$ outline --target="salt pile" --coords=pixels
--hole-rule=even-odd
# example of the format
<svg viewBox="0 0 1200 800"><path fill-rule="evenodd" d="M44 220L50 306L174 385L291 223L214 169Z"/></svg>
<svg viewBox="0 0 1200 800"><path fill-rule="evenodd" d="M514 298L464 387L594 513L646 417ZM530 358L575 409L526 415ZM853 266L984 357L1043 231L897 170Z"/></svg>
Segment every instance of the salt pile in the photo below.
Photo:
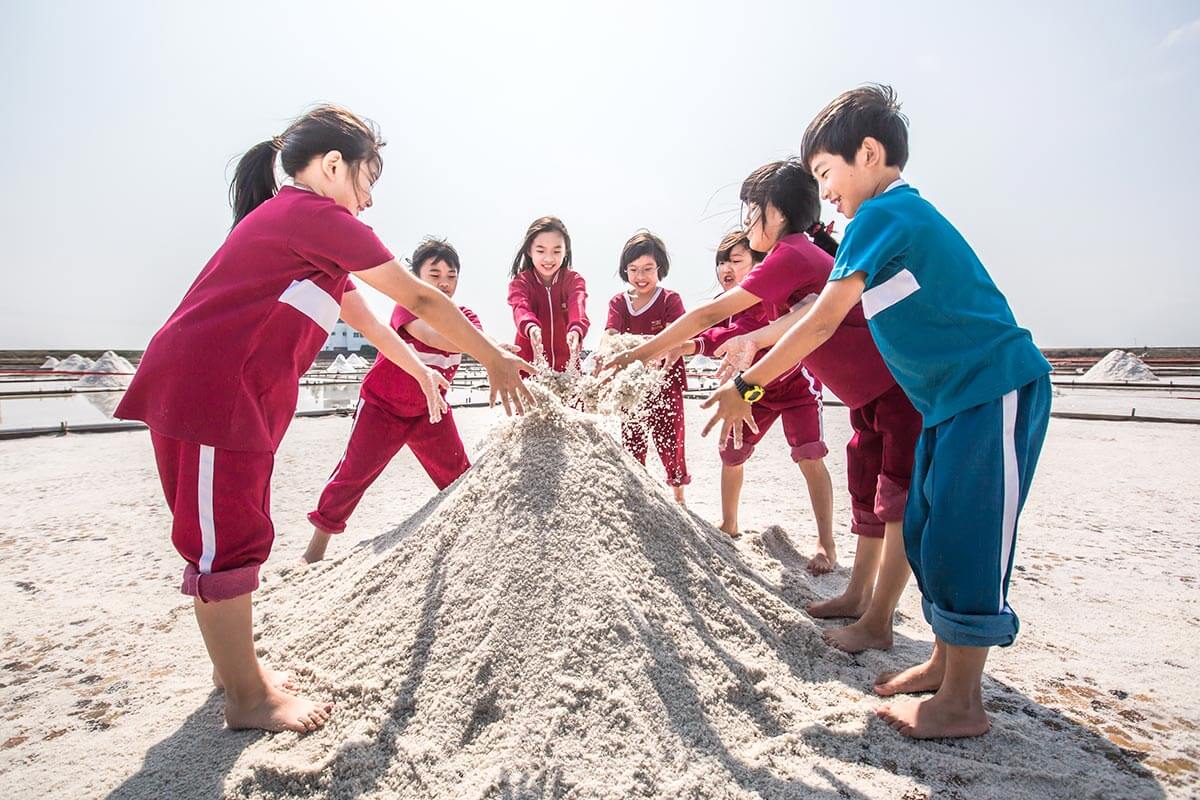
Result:
<svg viewBox="0 0 1200 800"><path fill-rule="evenodd" d="M39 369L53 369L57 368L60 363L58 359L52 356L48 356Z"/></svg>
<svg viewBox="0 0 1200 800"><path fill-rule="evenodd" d="M1111 776L1065 732L1046 733L1026 714L1005 717L1009 741L1059 742L1057 747L1020 746L1021 776L1035 776L1032 794L1012 786L1012 750L993 738L938 747L904 740L869 714L876 701L863 693L878 668L827 649L814 622L797 609L812 596L762 577L726 537L687 511L590 416L565 406L534 381L541 403L536 412L498 423L472 469L398 528L356 548L339 560L286 570L259 595L259 642L268 662L291 667L303 691L337 704L329 725L313 734L264 736L249 744L225 779L224 796L254 800L289 798L804 798L929 796L1064 797L1101 791ZM802 574L804 561L782 531L775 528L751 542Z"/></svg>
<svg viewBox="0 0 1200 800"><path fill-rule="evenodd" d="M76 381L73 386L83 388L127 388L135 370L131 362L112 351L106 351L101 357L94 362L88 370L89 374Z"/></svg>
<svg viewBox="0 0 1200 800"><path fill-rule="evenodd" d="M690 358L687 363L690 368L696 372L715 372L719 367L721 362L703 355L697 355Z"/></svg>
<svg viewBox="0 0 1200 800"><path fill-rule="evenodd" d="M67 372L81 372L90 370L95 362L78 354L72 354L71 356L59 362L56 368L57 370Z"/></svg>
<svg viewBox="0 0 1200 800"><path fill-rule="evenodd" d="M333 374L352 374L356 372L355 367L349 363L344 355L339 353L334 360L325 370L326 373Z"/></svg>
<svg viewBox="0 0 1200 800"><path fill-rule="evenodd" d="M1150 382L1159 380L1149 368L1134 354L1117 349L1110 352L1077 380L1084 382L1104 383L1109 382Z"/></svg>
<svg viewBox="0 0 1200 800"><path fill-rule="evenodd" d="M355 353L349 356L346 360L346 362L356 369L360 370L368 368L370 366L370 362L363 358L359 354Z"/></svg>

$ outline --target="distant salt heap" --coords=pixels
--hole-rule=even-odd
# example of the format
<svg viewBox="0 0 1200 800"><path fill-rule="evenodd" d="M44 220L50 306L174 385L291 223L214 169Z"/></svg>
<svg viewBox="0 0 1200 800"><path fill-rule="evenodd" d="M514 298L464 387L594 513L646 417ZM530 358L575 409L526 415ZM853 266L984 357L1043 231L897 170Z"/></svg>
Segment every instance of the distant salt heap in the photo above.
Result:
<svg viewBox="0 0 1200 800"><path fill-rule="evenodd" d="M1118 349L1110 352L1077 380L1082 382L1105 383L1128 382L1151 382L1160 380L1136 355Z"/></svg>
<svg viewBox="0 0 1200 800"><path fill-rule="evenodd" d="M367 369L370 365L370 362L363 358L359 354L355 353L349 356L345 361L357 370Z"/></svg>
<svg viewBox="0 0 1200 800"><path fill-rule="evenodd" d="M89 374L84 376L73 385L79 388L127 388L135 370L131 362L112 351L106 351L101 357L94 362L88 370Z"/></svg>
<svg viewBox="0 0 1200 800"><path fill-rule="evenodd" d="M56 369L60 363L58 359L52 356L48 356L39 369Z"/></svg>
<svg viewBox="0 0 1200 800"><path fill-rule="evenodd" d="M721 362L703 355L698 355L689 359L688 366L695 372L715 372L719 367Z"/></svg>
<svg viewBox="0 0 1200 800"><path fill-rule="evenodd" d="M339 353L334 360L324 371L329 374L352 374L356 372L355 367L349 363L344 355Z"/></svg>
<svg viewBox="0 0 1200 800"><path fill-rule="evenodd" d="M60 361L56 369L65 372L82 372L90 370L95 362L78 354L73 354L66 359Z"/></svg>

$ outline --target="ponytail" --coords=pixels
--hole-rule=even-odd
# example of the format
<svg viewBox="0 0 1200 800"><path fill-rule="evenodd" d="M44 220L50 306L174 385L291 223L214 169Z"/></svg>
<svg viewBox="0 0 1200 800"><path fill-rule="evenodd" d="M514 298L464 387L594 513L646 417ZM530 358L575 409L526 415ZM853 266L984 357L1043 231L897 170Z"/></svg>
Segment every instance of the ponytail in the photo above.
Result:
<svg viewBox="0 0 1200 800"><path fill-rule="evenodd" d="M381 148L385 143L374 123L359 117L347 109L332 105L322 105L314 108L291 123L282 134L249 149L238 162L229 195L234 214L234 227L257 207L275 195L278 189L275 179L275 159L278 154L283 173L293 177L307 166L312 159L334 150L338 150L349 166L352 176L357 179L359 168L365 163L374 166L377 178L382 169Z"/></svg>
<svg viewBox="0 0 1200 800"><path fill-rule="evenodd" d="M278 137L259 143L246 152L237 164L233 181L230 187L230 203L234 212L234 226L261 204L275 195L277 191L274 168L275 157L281 148L282 140Z"/></svg>
<svg viewBox="0 0 1200 800"><path fill-rule="evenodd" d="M832 256L836 256L839 247L839 243L832 235L834 224L832 221L825 226L818 220L804 232L811 238L814 244Z"/></svg>

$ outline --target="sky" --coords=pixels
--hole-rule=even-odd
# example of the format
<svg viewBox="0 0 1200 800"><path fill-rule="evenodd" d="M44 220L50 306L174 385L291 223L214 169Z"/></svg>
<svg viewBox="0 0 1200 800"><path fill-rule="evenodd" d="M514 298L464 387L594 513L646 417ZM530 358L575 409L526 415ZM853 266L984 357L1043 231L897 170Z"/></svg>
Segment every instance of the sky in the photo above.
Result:
<svg viewBox="0 0 1200 800"><path fill-rule="evenodd" d="M0 348L141 349L170 313L230 229L227 185L237 156L318 102L338 102L379 123L388 141L374 205L362 217L396 254L408 254L425 234L447 237L464 261L457 301L477 311L489 332L508 339L514 329L505 299L508 269L528 223L545 213L561 216L572 234L575 266L588 281L593 346L603 326L608 300L623 287L615 272L622 243L640 227L663 237L673 260L666 283L691 307L716 293L712 255L722 234L737 224L739 182L758 165L795 154L809 119L841 91L869 81L894 85L911 122L907 178L960 229L1041 346L1200 345L1200 100L1200 2L906 3L711 2L499 3L236 2L164 3L1 0L4 24L0 30L0 146L8 190L0 195ZM374 292L371 304L383 317L391 302Z"/></svg>

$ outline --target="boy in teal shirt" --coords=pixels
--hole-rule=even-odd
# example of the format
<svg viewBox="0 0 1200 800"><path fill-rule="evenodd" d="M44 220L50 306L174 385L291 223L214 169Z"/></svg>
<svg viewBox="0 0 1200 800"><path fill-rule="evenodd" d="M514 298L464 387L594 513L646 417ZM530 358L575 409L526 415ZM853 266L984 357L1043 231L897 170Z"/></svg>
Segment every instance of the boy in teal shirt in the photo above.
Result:
<svg viewBox="0 0 1200 800"><path fill-rule="evenodd" d="M986 732L990 724L982 703L981 679L989 648L1013 643L1019 623L1006 598L1013 557L1017 519L1027 494L1048 423L1051 391L1048 364L1025 329L1018 326L1005 299L958 230L899 175L908 157L907 125L890 87L868 86L843 93L815 118L804 135L801 160L819 181L823 197L852 221L840 246L829 282L812 307L763 359L714 394L703 405L719 409L704 431L723 421L722 438L749 418L753 391L818 348L859 301L882 358L923 418L904 518L905 550L922 594L923 610L937 638L929 661L901 672L881 675L874 686L880 695L934 691L932 698L883 705L876 713L900 733L916 738L976 736Z"/></svg>

